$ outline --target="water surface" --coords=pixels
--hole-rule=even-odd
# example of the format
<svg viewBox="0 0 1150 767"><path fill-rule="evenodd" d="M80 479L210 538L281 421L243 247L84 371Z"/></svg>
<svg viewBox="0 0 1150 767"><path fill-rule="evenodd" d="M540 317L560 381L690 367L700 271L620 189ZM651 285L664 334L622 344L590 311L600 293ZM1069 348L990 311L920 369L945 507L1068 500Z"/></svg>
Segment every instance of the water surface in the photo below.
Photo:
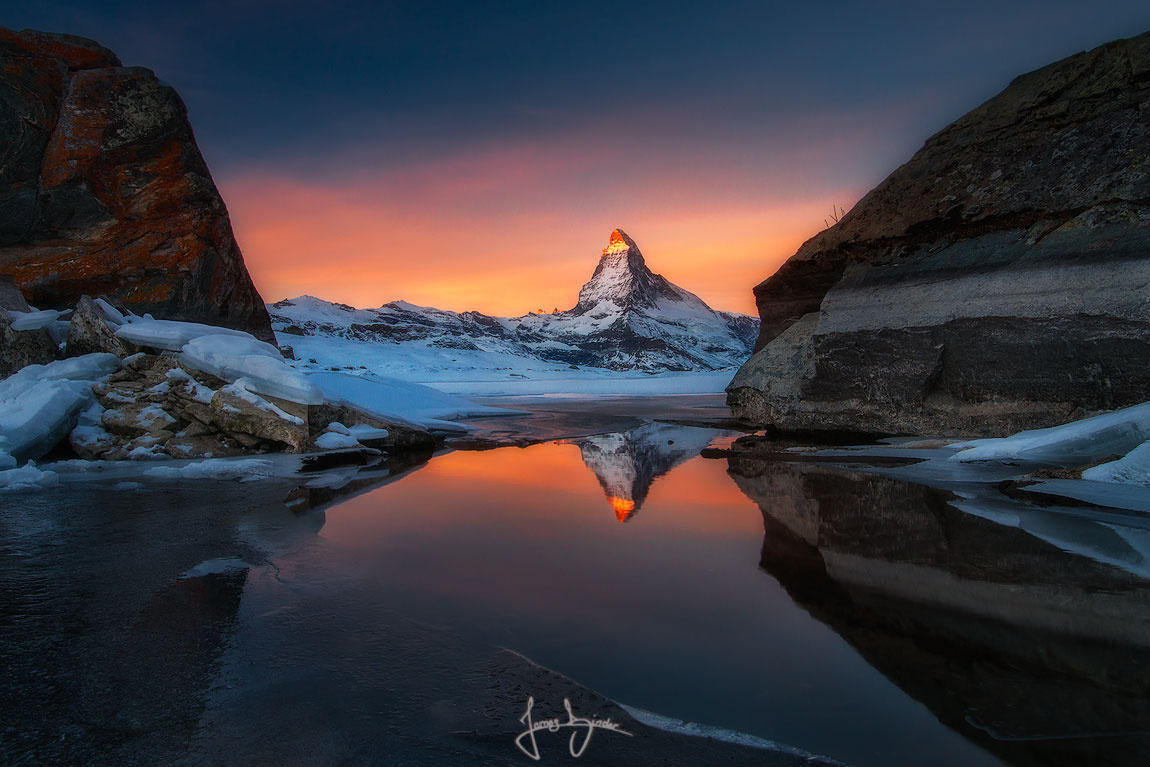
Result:
<svg viewBox="0 0 1150 767"><path fill-rule="evenodd" d="M607 705L584 689L639 710L746 734L854 764L1138 763L1147 752L1150 604L1142 577L969 513L946 491L840 467L703 459L696 455L719 432L650 422L618 431L518 448L449 452L412 471L329 475L300 482L146 484L143 488L72 486L6 497L0 565L4 662L11 670L0 694L8 717L2 749L10 757L56 755L66 761L528 763L511 742L528 695L552 709L568 694L588 705ZM683 741L634 741L600 733L580 764L622 764L645 758L682 763L758 762L781 756L742 749L689 756ZM554 735L543 747L558 761L565 743Z"/></svg>

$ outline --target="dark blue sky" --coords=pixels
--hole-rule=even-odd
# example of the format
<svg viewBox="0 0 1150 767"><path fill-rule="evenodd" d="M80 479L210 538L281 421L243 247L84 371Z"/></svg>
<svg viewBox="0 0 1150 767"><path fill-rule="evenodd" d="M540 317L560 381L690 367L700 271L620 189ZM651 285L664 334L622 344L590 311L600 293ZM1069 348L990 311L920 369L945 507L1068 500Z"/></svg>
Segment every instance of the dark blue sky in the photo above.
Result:
<svg viewBox="0 0 1150 767"><path fill-rule="evenodd" d="M400 153L415 145L474 140L496 134L530 135L606 119L617 105L633 110L681 107L676 133L743 134L771 128L790 112L863 110L917 99L930 105L906 132L903 153L914 149L926 135L1001 89L1014 75L1103 42L1150 29L1150 4L1144 0L1095 2L722 2L479 2L393 3L236 0L232 2L5 2L3 24L88 35L116 51L127 64L150 67L185 96L206 154L228 165L323 151L344 142L393 143Z"/></svg>
<svg viewBox="0 0 1150 767"><path fill-rule="evenodd" d="M1150 30L1150 2L1143 0L1096 2L796 2L790 3L456 2L452 3L282 2L59 2L27 0L2 3L4 26L68 32L94 38L117 52L126 64L147 66L182 93L205 156L230 204L250 260L263 258L255 216L243 181L259 177L342 190L357 185L360 199L404 197L394 182L413 190L447 159L464 180L424 198L425 205L442 205L443 225L456 230L459 210L498 221L534 216L589 229L586 242L597 244L615 224L648 229L631 235L666 246L688 235L667 233L656 212L683 219L681 211L810 205L812 210L850 203L911 155L929 135L1003 88L1014 76L1097 44ZM548 168L546 176L514 177L459 197L499 156ZM783 245L760 243L740 256L747 263L777 261ZM587 258L566 248L589 248L569 232L556 240L557 263ZM476 254L498 252L498 229L474 232ZM797 214L802 232L821 222L815 213ZM404 293L403 280L388 295Z"/></svg>

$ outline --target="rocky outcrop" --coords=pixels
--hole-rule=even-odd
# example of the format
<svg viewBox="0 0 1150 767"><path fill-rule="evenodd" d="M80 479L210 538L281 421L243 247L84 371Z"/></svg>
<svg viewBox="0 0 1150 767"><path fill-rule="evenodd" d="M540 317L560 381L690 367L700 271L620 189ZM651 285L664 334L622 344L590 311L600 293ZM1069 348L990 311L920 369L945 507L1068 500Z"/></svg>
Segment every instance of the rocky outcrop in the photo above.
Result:
<svg viewBox="0 0 1150 767"><path fill-rule="evenodd" d="M0 309L0 380L31 364L44 364L55 359L57 351L56 346L45 329L21 330L14 329L7 313Z"/></svg>
<svg viewBox="0 0 1150 767"><path fill-rule="evenodd" d="M1117 408L1145 400L1150 389L1150 306L1145 287L1150 280L1150 33L1082 53L1016 79L1007 89L931 138L914 157L863 198L839 223L812 238L774 275L754 289L762 321L755 354L728 386L728 400L737 417L779 428L987 434L1055 424L1097 409Z"/></svg>
<svg viewBox="0 0 1150 767"><path fill-rule="evenodd" d="M108 296L134 311L246 330L267 341L272 337L268 315L246 269L222 201L195 142L182 100L148 69L122 66L114 54L94 42L70 36L0 29L0 273L10 276L34 305L42 309L71 307L82 294Z"/></svg>
<svg viewBox="0 0 1150 767"><path fill-rule="evenodd" d="M77 356L90 353L111 353L121 357L126 357L137 351L131 344L115 335L115 330L106 320L95 302L88 296L84 295L80 298L70 318L66 342L67 356Z"/></svg>
<svg viewBox="0 0 1150 767"><path fill-rule="evenodd" d="M17 330L13 328L8 312L27 312L31 309L19 290L9 279L0 274L0 379L8 376L29 364L43 364L55 359L58 350L47 331L41 328L29 330Z"/></svg>

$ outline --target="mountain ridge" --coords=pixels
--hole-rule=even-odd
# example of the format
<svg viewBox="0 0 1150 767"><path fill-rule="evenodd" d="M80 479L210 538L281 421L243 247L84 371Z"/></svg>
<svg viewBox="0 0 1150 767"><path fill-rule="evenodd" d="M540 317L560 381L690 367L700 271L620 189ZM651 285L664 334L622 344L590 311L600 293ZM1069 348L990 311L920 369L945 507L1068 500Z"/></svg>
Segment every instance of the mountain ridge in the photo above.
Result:
<svg viewBox="0 0 1150 767"><path fill-rule="evenodd" d="M464 351L495 352L568 365L651 372L725 369L737 367L748 354L759 329L756 317L712 310L702 299L652 272L634 241L619 228L613 230L590 280L584 284L574 307L566 311L501 318L475 311L453 312L394 300L373 309L360 309L306 295L267 304L275 330L283 336L326 335L361 341L402 344L412 342Z"/></svg>

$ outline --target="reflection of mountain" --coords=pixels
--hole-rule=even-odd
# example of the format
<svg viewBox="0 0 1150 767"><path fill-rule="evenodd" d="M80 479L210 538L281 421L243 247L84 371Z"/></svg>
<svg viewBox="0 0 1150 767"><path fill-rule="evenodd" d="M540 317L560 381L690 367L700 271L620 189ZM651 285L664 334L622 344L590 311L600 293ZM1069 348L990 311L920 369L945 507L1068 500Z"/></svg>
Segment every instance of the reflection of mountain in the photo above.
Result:
<svg viewBox="0 0 1150 767"><path fill-rule="evenodd" d="M942 722L1012 764L1150 764L1150 584L1134 573L1061 550L1022 530L993 523L953 507L950 493L868 474L732 459L729 471L739 487L763 509L765 532L760 566L780 581L796 601L842 636L888 678L928 706Z"/></svg>
<svg viewBox="0 0 1150 767"><path fill-rule="evenodd" d="M580 446L584 463L597 477L619 521L623 523L635 515L645 500L653 482L679 464L698 455L714 436L713 430L651 422L626 432L609 433L580 438L574 441Z"/></svg>

